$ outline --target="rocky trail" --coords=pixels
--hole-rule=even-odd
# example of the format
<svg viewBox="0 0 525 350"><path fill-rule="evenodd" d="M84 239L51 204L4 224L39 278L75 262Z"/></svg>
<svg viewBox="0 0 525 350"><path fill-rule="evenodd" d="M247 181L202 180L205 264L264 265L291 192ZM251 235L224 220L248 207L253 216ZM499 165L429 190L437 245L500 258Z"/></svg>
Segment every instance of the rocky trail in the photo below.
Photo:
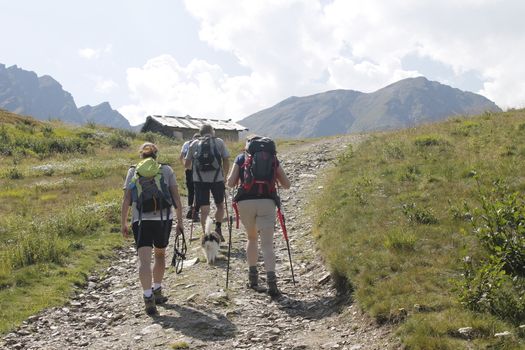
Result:
<svg viewBox="0 0 525 350"><path fill-rule="evenodd" d="M225 291L227 243L221 245L221 255L214 266L207 265L198 241L188 242L188 259L181 274L176 274L172 267L167 271L164 283L165 293L169 298L167 304L158 306L159 314L153 317L147 316L143 309L142 293L138 283L137 260L131 241L129 247L119 252L113 264L108 268L89 276L87 286L78 290L66 305L46 310L29 318L17 329L0 340L0 349L225 349L345 349L358 350L399 348L389 326L379 326L362 312L347 296L339 296L316 248L311 232L312 223L305 210L308 204L307 199L321 189L316 187L315 179L327 167L331 165L344 144L359 141L359 137L350 135L291 147L278 155L292 183L291 190L281 192L287 223L297 285L293 286L286 245L279 228L275 238L278 283L283 295L274 301L266 294L247 289L247 267L245 259L245 235L242 229L233 229L229 289ZM171 262L173 242L169 246L167 263ZM185 219L186 237L189 237L190 221ZM260 279L265 277L261 257L260 262ZM195 226L194 236L200 236L201 230ZM228 228L223 228L226 238Z"/></svg>

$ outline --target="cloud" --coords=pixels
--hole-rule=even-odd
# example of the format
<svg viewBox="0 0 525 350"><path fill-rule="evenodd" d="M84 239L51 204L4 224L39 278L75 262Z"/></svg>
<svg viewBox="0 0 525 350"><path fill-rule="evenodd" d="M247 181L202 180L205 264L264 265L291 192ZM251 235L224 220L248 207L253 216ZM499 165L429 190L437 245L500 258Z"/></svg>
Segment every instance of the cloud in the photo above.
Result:
<svg viewBox="0 0 525 350"><path fill-rule="evenodd" d="M402 0L394 1L370 0L365 2L354 0L271 0L229 1L228 6L212 0L185 0L185 7L200 24L199 38L212 48L232 54L251 73L231 76L212 61L197 58L182 67L174 57L164 55L150 59L143 67L127 69L128 85L135 101L122 109L134 114L133 119L143 118L148 113L165 113L239 119L276 103L292 95L301 96L339 88L370 92L403 78L426 74L429 79L444 79L453 86L463 80L466 74L474 74L482 79L483 87L480 92L503 107L523 106L525 99L525 67L520 61L525 55L523 40L525 32L520 15L525 12L525 2L496 0L436 1ZM441 71L451 72L445 77L432 76L432 71L401 64L408 57L421 57L447 68Z"/></svg>
<svg viewBox="0 0 525 350"><path fill-rule="evenodd" d="M112 46L111 44L107 44L104 48L90 48L88 47L80 49L77 52L79 56L85 59L90 60L95 60L100 58L102 54L106 54L111 52L112 50Z"/></svg>
<svg viewBox="0 0 525 350"><path fill-rule="evenodd" d="M234 117L242 116L247 108L259 108L259 96L274 86L268 86L266 80L256 74L246 76L230 77L217 65L213 65L201 60L194 59L185 67L180 65L175 58L169 55L163 55L149 60L143 67L127 69L127 83L134 103L120 107L119 111L129 119L132 124L139 124L145 120L146 115L153 114L182 115L189 114L196 117L203 117L224 119Z"/></svg>

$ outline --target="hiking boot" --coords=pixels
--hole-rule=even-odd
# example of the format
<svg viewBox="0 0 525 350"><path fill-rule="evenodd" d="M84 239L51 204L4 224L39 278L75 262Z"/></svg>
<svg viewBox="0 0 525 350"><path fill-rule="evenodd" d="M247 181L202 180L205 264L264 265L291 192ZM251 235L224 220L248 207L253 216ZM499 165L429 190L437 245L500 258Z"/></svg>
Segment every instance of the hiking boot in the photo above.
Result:
<svg viewBox="0 0 525 350"><path fill-rule="evenodd" d="M275 272L269 271L271 272L267 272L267 284L268 286L267 293L273 298L280 296L281 294L278 288L277 289L276 277Z"/></svg>
<svg viewBox="0 0 525 350"><path fill-rule="evenodd" d="M216 230L215 230L218 234L220 236L220 240L221 242L225 242L225 240L222 234L222 231L221 226L216 226Z"/></svg>
<svg viewBox="0 0 525 350"><path fill-rule="evenodd" d="M187 220L188 219L192 219L193 215L193 207L190 207L186 215Z"/></svg>
<svg viewBox="0 0 525 350"><path fill-rule="evenodd" d="M155 315L157 312L155 301L155 297L156 296L152 295L149 297L145 297L144 295L145 310L148 315Z"/></svg>
<svg viewBox="0 0 525 350"><path fill-rule="evenodd" d="M157 305L164 304L168 299L168 297L164 296L162 293L162 287L160 287L156 289L153 289L153 295L155 300L155 304Z"/></svg>
<svg viewBox="0 0 525 350"><path fill-rule="evenodd" d="M257 267L255 266L250 266L249 268L248 281L249 279L248 287L253 289L257 289L258 285L258 274Z"/></svg>

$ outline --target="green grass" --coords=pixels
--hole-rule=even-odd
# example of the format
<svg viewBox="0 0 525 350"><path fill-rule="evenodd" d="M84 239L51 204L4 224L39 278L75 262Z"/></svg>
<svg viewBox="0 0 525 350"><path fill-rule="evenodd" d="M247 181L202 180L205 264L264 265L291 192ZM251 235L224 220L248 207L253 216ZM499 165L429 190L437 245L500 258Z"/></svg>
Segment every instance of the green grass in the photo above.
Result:
<svg viewBox="0 0 525 350"><path fill-rule="evenodd" d="M181 143L156 134L144 135L92 125L74 128L57 122L43 122L20 116L0 110L0 196L0 314L0 333L6 333L18 325L27 317L47 307L63 304L75 287L84 284L89 273L110 263L115 249L125 244L120 235L120 205L124 180L129 166L139 161L138 148L147 139L157 143L160 150L159 161L170 165L174 168L180 188L184 181L182 166L178 160Z"/></svg>
<svg viewBox="0 0 525 350"><path fill-rule="evenodd" d="M517 349L525 347L525 341L517 326L525 322L520 313L511 320L503 311L508 305L494 302L491 309L477 312L466 307L461 301L465 256L471 256L479 266L488 263L488 252L475 234L471 219L473 214L481 217L480 187L483 191L491 191L495 180L503 181L508 187L508 193L523 193L525 187L525 110L496 114L490 114L468 119L458 118L445 122L394 132L373 134L358 147L341 155L337 166L324 180L324 193L313 202L312 212L315 217L314 233L323 254L334 274L347 279L354 291L357 302L380 322L398 323L398 332L408 349L465 349L469 348L484 349ZM525 294L523 276L515 276L516 284L512 290L509 275L505 273L495 296L518 291L518 296ZM473 327L476 338L469 341L461 338L456 331L462 327ZM504 341L495 338L493 334L508 330L514 335ZM525 206L517 209L516 213L525 213Z"/></svg>

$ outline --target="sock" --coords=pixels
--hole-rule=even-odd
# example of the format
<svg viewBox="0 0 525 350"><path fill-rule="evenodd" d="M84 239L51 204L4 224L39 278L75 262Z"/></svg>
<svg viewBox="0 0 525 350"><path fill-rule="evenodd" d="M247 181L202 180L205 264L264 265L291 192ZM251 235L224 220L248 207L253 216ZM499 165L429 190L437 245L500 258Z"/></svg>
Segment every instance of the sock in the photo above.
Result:
<svg viewBox="0 0 525 350"><path fill-rule="evenodd" d="M144 297L149 298L151 297L153 292L151 288L144 290Z"/></svg>
<svg viewBox="0 0 525 350"><path fill-rule="evenodd" d="M153 286L153 290L159 290L157 289L161 288L161 283L154 283Z"/></svg>

